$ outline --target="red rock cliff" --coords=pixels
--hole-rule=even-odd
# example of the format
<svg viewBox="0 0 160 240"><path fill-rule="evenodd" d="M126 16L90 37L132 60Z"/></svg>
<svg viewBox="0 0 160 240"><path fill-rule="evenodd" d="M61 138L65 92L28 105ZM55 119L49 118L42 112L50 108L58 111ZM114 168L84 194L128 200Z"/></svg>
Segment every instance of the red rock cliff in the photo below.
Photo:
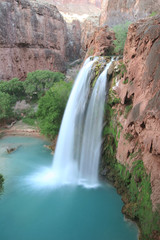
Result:
<svg viewBox="0 0 160 240"><path fill-rule="evenodd" d="M126 119L122 116L124 115L119 116L119 120L123 126L118 146L117 154L117 158L119 162L125 165L131 166L136 157L136 153L140 148L141 152L140 154L147 172L151 175L152 196L151 196L154 208L158 204L160 204L160 14L159 16L146 20L142 20L130 26L124 52L124 63L126 66L127 72L124 77L120 81L117 90L119 96L121 100L121 111L125 111L126 105L132 104L132 108ZM126 140L126 134L131 138ZM124 80L129 83L124 84ZM135 158L133 156L135 153Z"/></svg>
<svg viewBox="0 0 160 240"><path fill-rule="evenodd" d="M159 12L160 6L160 0L112 0L102 0L101 3L102 13L101 11L100 23L102 24L106 24L110 26L118 24L124 22L129 21L134 22L141 18L145 17L152 13L153 11L158 12Z"/></svg>
<svg viewBox="0 0 160 240"><path fill-rule="evenodd" d="M66 29L66 25L61 15L55 6L47 6L35 3L30 2L25 0L4 0L0 2L0 79L9 79L16 77L23 78L27 72L35 71L37 69L46 69L64 72L65 68L65 64L66 44L67 38Z"/></svg>

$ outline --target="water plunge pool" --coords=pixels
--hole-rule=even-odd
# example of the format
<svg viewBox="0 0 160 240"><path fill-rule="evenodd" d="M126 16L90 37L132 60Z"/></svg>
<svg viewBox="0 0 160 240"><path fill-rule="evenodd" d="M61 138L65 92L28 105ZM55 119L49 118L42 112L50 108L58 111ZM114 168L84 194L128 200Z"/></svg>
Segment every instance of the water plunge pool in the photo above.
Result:
<svg viewBox="0 0 160 240"><path fill-rule="evenodd" d="M35 186L31 181L27 181L28 177L34 175L40 168L50 168L52 164L52 156L47 148L43 146L48 143L41 139L29 137L20 137L6 137L0 140L0 172L4 175L5 179L4 190L0 197L0 239L5 240L91 240L137 240L137 227L132 223L125 220L121 210L123 204L120 197L112 186L104 184L97 188L86 189L80 186L65 186L58 188L52 188L51 186L39 187ZM6 154L6 147L19 146L17 150L10 154Z"/></svg>

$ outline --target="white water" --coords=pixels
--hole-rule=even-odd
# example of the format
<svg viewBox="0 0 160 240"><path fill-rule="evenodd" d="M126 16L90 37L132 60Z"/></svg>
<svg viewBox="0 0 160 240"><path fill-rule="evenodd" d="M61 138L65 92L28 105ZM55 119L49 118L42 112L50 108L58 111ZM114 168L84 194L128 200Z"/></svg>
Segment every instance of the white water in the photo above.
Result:
<svg viewBox="0 0 160 240"><path fill-rule="evenodd" d="M101 137L103 117L104 105L106 93L106 85L107 71L111 63L107 65L105 69L97 80L96 84L92 93L91 97L89 98L90 89L91 73L93 64L97 59L91 61L87 59L76 80L65 111L60 130L57 144L55 152L52 171L54 176L53 180L57 185L70 184L82 184L86 186L93 187L98 185L98 170L100 154L101 142Z"/></svg>
<svg viewBox="0 0 160 240"><path fill-rule="evenodd" d="M106 93L106 89L107 71L112 62L112 61L108 64L97 80L91 95L90 90L92 71L92 67L97 58L93 60L87 59L83 67L79 73L74 85L66 107L61 126L54 156L52 168L43 167L35 174L26 179L27 183L31 183L32 187L40 188L45 187L51 187L56 188L66 184L75 185L83 185L84 187L91 188L99 186L98 175L98 171L101 146L101 137L103 121L103 116Z"/></svg>

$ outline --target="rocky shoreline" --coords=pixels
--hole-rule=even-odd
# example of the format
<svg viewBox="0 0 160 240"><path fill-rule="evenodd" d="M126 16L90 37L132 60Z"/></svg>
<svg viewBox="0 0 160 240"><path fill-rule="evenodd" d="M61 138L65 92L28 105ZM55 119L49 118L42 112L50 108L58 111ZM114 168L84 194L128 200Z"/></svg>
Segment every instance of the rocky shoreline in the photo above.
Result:
<svg viewBox="0 0 160 240"><path fill-rule="evenodd" d="M8 136L31 136L41 138L46 138L42 135L41 135L38 128L34 126L30 126L26 124L21 121L18 121L18 122L14 124L14 125L9 128L5 127L7 128L2 127L4 128L1 127L0 131L0 135L1 137Z"/></svg>

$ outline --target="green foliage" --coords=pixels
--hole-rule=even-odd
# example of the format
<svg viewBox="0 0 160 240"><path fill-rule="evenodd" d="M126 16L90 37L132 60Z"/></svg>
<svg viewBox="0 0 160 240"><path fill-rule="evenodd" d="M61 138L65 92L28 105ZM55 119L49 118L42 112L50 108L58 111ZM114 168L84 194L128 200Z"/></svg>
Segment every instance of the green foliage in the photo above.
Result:
<svg viewBox="0 0 160 240"><path fill-rule="evenodd" d="M4 121L8 119L12 114L11 102L11 98L9 94L8 93L0 92L0 120L3 120Z"/></svg>
<svg viewBox="0 0 160 240"><path fill-rule="evenodd" d="M46 135L47 136L52 139L54 139L58 133L63 115L68 98L71 90L72 85L73 84L69 82L69 83L62 81L55 83L52 88L48 91L46 93L39 101L38 108L37 117L38 115L38 123L42 134Z"/></svg>
<svg viewBox="0 0 160 240"><path fill-rule="evenodd" d="M88 52L88 56L93 56L94 52L94 48L92 47L90 48L89 48Z"/></svg>
<svg viewBox="0 0 160 240"><path fill-rule="evenodd" d="M124 116L126 119L128 115L128 114L131 110L133 106L132 104L128 105L127 105L125 109Z"/></svg>
<svg viewBox="0 0 160 240"><path fill-rule="evenodd" d="M126 78L123 82L123 84L127 84L128 82L128 78Z"/></svg>
<svg viewBox="0 0 160 240"><path fill-rule="evenodd" d="M29 73L28 74L24 84L25 91L27 95L33 98L38 99L45 94L46 91L50 89L53 85L53 83L63 80L64 80L65 77L64 74L63 74L59 72L53 72L46 70L37 70L37 71Z"/></svg>
<svg viewBox="0 0 160 240"><path fill-rule="evenodd" d="M104 150L103 156L103 160L104 158L107 165L110 161L114 165L116 159L115 154L116 156L116 151L118 144L118 140L120 136L120 132L121 126L117 126L116 118L116 114L115 110L111 107L120 102L120 99L116 98L114 91L111 88L109 91L108 100L107 104L105 106L105 114L106 124L103 130L103 136L105 139L103 146ZM119 129L117 128L120 127Z"/></svg>
<svg viewBox="0 0 160 240"><path fill-rule="evenodd" d="M151 17L156 16L158 13L154 11L148 16Z"/></svg>
<svg viewBox="0 0 160 240"><path fill-rule="evenodd" d="M136 152L130 153L130 159L136 158L136 157L140 155L141 151L141 149L140 149Z"/></svg>
<svg viewBox="0 0 160 240"><path fill-rule="evenodd" d="M37 124L35 123L36 119L27 117L24 117L23 120L23 122L29 125L34 126Z"/></svg>
<svg viewBox="0 0 160 240"><path fill-rule="evenodd" d="M121 102L120 99L121 98L117 98L115 93L113 89L111 88L110 87L109 92L108 103L111 107Z"/></svg>
<svg viewBox="0 0 160 240"><path fill-rule="evenodd" d="M113 30L115 33L116 40L114 40L115 47L114 51L116 52L114 53L123 54L124 47L127 35L129 24L130 26L131 22L127 22L124 24L120 24L113 27Z"/></svg>
<svg viewBox="0 0 160 240"><path fill-rule="evenodd" d="M22 121L27 124L33 126L37 125L36 124L36 122L37 118L36 113L33 108L31 105L30 109L26 109L26 111L22 113L26 116L24 117L23 117Z"/></svg>
<svg viewBox="0 0 160 240"><path fill-rule="evenodd" d="M160 216L158 211L154 212L152 211L151 192L150 176L146 172L143 163L143 161L139 159L141 156L141 149L135 152L129 154L129 158L135 160L133 163L132 168L129 168L129 166L124 166L116 161L116 154L120 132L119 124L116 117L117 115L116 109L112 108L114 100L114 96L112 96L112 89L109 93L109 98L108 102L105 107L106 123L103 133L104 142L103 145L103 156L102 167L107 167L108 171L107 175L107 179L112 182L117 189L119 194L122 194L122 198L126 205L123 208L123 213L125 213L127 217L137 222L140 228L141 232L140 236L140 240L153 240L154 238L152 235L152 233L160 235L160 228L159 230L160 222ZM129 133L125 134L125 138L130 141L134 136ZM131 109L133 105L127 105L126 115Z"/></svg>
<svg viewBox="0 0 160 240"><path fill-rule="evenodd" d="M141 234L140 239L147 240L151 240L151 232L156 231L160 233L159 224L159 215L158 211L154 212L152 210L152 204L151 199L150 197L152 192L151 190L150 177L146 172L142 160L138 160L134 162L133 163L131 171L131 172L128 171L126 167L117 162L113 165L112 164L114 174L116 174L119 183L119 187L117 188L123 189L122 192L125 191L128 197L128 202L130 202L126 205L125 212L125 213L133 219L137 221L139 226L141 230Z"/></svg>
<svg viewBox="0 0 160 240"><path fill-rule="evenodd" d="M2 189L4 181L4 177L0 174L0 192Z"/></svg>
<svg viewBox="0 0 160 240"><path fill-rule="evenodd" d="M136 203L137 208L135 210L134 214L139 220L140 225L143 231L142 232L142 238L145 239L150 239L150 234L153 230L157 230L158 228L158 223L156 215L152 211L152 203L150 198L151 194L152 190L151 192L150 176L146 174L146 172L142 160L138 160L133 163L131 181L129 186L130 198L131 202Z"/></svg>
<svg viewBox="0 0 160 240"><path fill-rule="evenodd" d="M14 103L18 100L16 99L22 99L20 98L24 97L25 93L23 85L23 81L22 83L18 78L13 78L12 80L8 81L0 81L0 91L8 94L11 96L12 103Z"/></svg>
<svg viewBox="0 0 160 240"><path fill-rule="evenodd" d="M130 141L135 137L131 134L129 133L125 133L127 134L124 134L125 139L129 141Z"/></svg>
<svg viewBox="0 0 160 240"><path fill-rule="evenodd" d="M118 174L119 176L120 174L121 179L124 181L125 185L128 185L130 182L131 175L129 171L129 170L126 169L126 167L119 163L116 163L115 166L116 171Z"/></svg>

